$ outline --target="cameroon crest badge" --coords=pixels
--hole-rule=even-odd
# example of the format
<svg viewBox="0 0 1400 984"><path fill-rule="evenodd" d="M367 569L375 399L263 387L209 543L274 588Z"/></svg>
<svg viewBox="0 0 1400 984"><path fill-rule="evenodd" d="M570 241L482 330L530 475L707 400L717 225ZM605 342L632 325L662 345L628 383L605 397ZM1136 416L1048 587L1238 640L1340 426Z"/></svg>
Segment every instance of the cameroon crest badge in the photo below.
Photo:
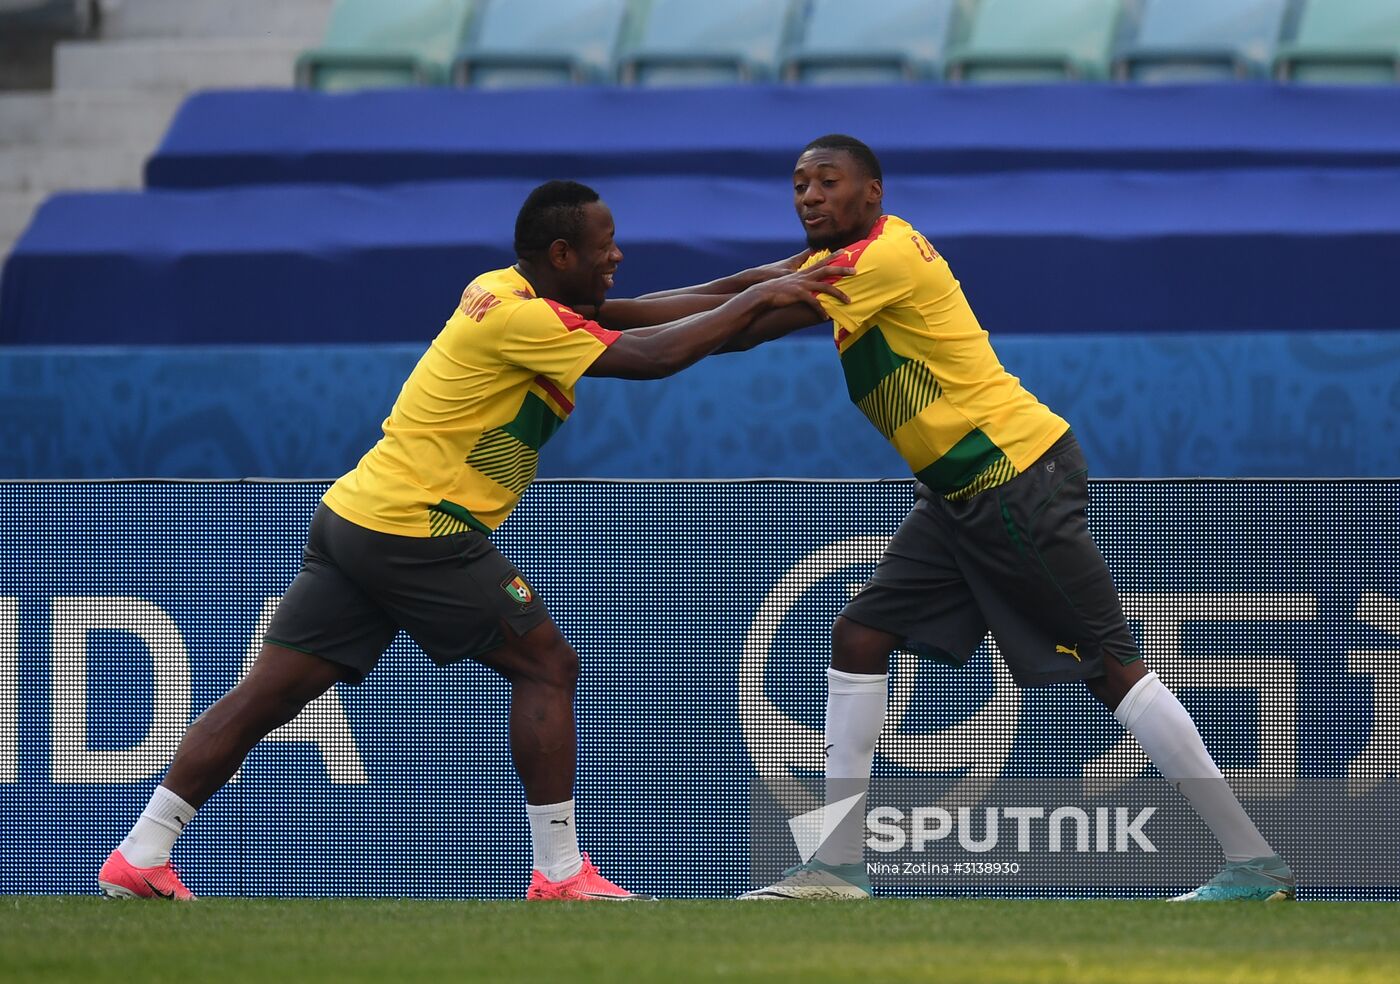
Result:
<svg viewBox="0 0 1400 984"><path fill-rule="evenodd" d="M521 605L529 605L534 599L533 591L521 575L517 575L512 579L501 584L506 593Z"/></svg>

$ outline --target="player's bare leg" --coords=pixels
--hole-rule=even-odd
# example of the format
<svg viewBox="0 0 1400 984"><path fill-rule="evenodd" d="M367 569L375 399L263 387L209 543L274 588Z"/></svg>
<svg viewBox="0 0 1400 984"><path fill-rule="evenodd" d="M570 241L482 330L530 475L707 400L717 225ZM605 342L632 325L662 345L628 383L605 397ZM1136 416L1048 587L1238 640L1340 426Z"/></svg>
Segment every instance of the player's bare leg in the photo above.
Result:
<svg viewBox="0 0 1400 984"><path fill-rule="evenodd" d="M579 674L579 656L550 619L519 636L503 623L507 644L484 658L482 662L500 672L511 684L510 743L515 766L525 789L535 866L527 896L532 899L585 900L626 900L638 897L605 879L579 847L573 800L577 745L573 705Z"/></svg>
<svg viewBox="0 0 1400 984"><path fill-rule="evenodd" d="M579 658L570 644L566 641L553 621L546 621L520 636L503 624L508 643L484 658L482 662L501 673L511 684L510 745L515 766L525 789L528 804L557 803L572 797L576 766L576 731L573 705L579 673Z"/></svg>
<svg viewBox="0 0 1400 984"><path fill-rule="evenodd" d="M293 719L304 707L338 681L354 676L347 668L318 657L273 645L265 645L246 678L193 723L182 741L170 769L125 841L109 855L98 876L100 890L109 897L193 899L170 865L170 852L176 839L204 803L233 776L253 746L278 727Z"/></svg>
<svg viewBox="0 0 1400 984"><path fill-rule="evenodd" d="M198 809L233 776L253 747L274 730L295 718L303 708L339 681L353 679L355 675L348 667L314 656L271 644L264 646L247 676L191 725L161 785Z"/></svg>
<svg viewBox="0 0 1400 984"><path fill-rule="evenodd" d="M888 673L890 655L902 641L897 635L860 624L842 616L838 616L833 626L832 668L842 672L861 675L884 675Z"/></svg>
<svg viewBox="0 0 1400 984"><path fill-rule="evenodd" d="M1085 680L1086 688L1111 711L1116 711L1123 700L1135 685L1149 673L1141 658L1125 665L1106 655L1103 661L1104 675Z"/></svg>
<svg viewBox="0 0 1400 984"><path fill-rule="evenodd" d="M826 775L825 803L839 811L841 802L861 796L832 830L823 831L823 839L814 856L787 872L781 881L740 896L745 899L801 899L856 900L871 897L863 856L865 803L876 744L883 724L887 700L889 655L901 642L899 636L857 623L841 615L834 623L831 667L828 671L828 692L825 735Z"/></svg>
<svg viewBox="0 0 1400 984"><path fill-rule="evenodd" d="M1105 653L1103 675L1086 681L1086 686L1136 738L1160 773L1185 796L1214 834L1226 857L1226 866L1207 884L1177 899L1183 901L1249 900L1291 900L1296 892L1294 875L1253 824L1207 751L1194 723L1181 703L1139 659L1125 665Z"/></svg>

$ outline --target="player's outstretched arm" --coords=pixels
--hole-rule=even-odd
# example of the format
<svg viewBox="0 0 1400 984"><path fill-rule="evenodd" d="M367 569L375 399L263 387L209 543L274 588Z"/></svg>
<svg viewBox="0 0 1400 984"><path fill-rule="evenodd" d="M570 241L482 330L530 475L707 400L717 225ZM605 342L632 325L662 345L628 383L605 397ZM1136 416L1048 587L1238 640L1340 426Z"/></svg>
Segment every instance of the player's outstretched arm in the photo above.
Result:
<svg viewBox="0 0 1400 984"><path fill-rule="evenodd" d="M831 320L824 310L817 316L808 308L789 307L770 311L755 319L752 324L727 342L718 352L725 353L747 351L761 344L784 336L796 330Z"/></svg>
<svg viewBox="0 0 1400 984"><path fill-rule="evenodd" d="M596 321L610 330L627 331L666 324L697 314L714 310L726 302L737 291L729 295L717 294L679 294L671 296L609 299L592 311L586 306L577 309L579 313Z"/></svg>
<svg viewBox="0 0 1400 984"><path fill-rule="evenodd" d="M650 293L642 296L636 300L646 300L687 295L734 295L756 284L784 276L799 269L811 254L811 249L804 249L798 253L778 261L749 268L731 275L703 284Z"/></svg>
<svg viewBox="0 0 1400 984"><path fill-rule="evenodd" d="M715 351L766 313L792 308L804 310L808 324L827 319L817 295L826 294L845 303L846 295L830 281L850 274L850 268L829 267L824 263L751 286L714 309L666 324L636 329L621 336L589 367L585 375L637 379L660 378L674 374Z"/></svg>
<svg viewBox="0 0 1400 984"><path fill-rule="evenodd" d="M695 314L716 309L731 297L750 287L788 274L797 270L811 253L807 249L780 261L755 267L703 284L652 293L635 298L610 299L594 310L580 309L580 313L613 330L626 331L642 327L663 325Z"/></svg>

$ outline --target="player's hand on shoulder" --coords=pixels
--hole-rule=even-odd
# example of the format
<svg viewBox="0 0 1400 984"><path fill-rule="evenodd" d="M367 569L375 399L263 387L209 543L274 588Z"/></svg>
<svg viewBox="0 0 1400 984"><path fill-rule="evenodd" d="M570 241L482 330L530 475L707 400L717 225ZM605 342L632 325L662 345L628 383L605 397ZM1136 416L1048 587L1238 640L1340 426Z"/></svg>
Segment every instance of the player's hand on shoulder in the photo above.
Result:
<svg viewBox="0 0 1400 984"><path fill-rule="evenodd" d="M749 288L760 295L771 307L783 307L799 303L804 304L823 314L819 295L825 294L844 304L849 302L849 297L834 284L841 279L854 273L854 267L842 264L847 262L844 254L836 254L806 268L787 273Z"/></svg>
<svg viewBox="0 0 1400 984"><path fill-rule="evenodd" d="M798 253L778 261L754 267L744 271L743 275L749 286L778 278L797 270L803 265L812 254L811 249L804 249Z"/></svg>

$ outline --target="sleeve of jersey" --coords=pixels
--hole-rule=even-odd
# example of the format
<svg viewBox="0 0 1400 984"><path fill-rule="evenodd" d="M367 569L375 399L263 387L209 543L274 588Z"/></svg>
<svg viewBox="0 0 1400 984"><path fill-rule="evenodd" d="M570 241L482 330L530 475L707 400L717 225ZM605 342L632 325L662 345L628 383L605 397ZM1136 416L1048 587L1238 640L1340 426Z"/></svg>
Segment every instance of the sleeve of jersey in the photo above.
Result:
<svg viewBox="0 0 1400 984"><path fill-rule="evenodd" d="M540 298L522 305L505 326L499 350L505 360L549 379L566 388L574 386L585 371L621 335L577 314L566 306Z"/></svg>
<svg viewBox="0 0 1400 984"><path fill-rule="evenodd" d="M906 265L882 241L875 241L861 252L855 262L856 273L831 281L850 298L847 304L825 293L817 296L827 314L840 326L851 332L868 322L883 308L908 298L911 291ZM831 265L840 266L845 265L839 257Z"/></svg>

